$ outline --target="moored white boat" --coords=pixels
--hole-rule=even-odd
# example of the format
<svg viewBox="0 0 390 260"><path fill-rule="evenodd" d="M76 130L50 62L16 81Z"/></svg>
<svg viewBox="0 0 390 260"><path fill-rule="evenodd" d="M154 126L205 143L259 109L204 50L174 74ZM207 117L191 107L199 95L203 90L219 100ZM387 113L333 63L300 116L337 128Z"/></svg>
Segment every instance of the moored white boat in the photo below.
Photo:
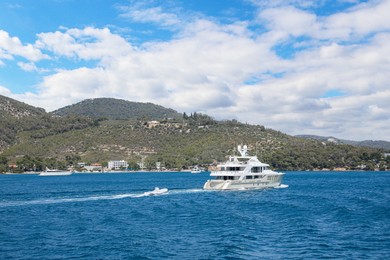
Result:
<svg viewBox="0 0 390 260"><path fill-rule="evenodd" d="M39 175L40 176L67 176L73 174L73 171L58 170L54 169L46 169L46 170L41 172Z"/></svg>
<svg viewBox="0 0 390 260"><path fill-rule="evenodd" d="M196 174L200 173L203 171L197 166L193 167L193 169L191 171L191 173Z"/></svg>
<svg viewBox="0 0 390 260"><path fill-rule="evenodd" d="M211 172L210 176L215 177L215 179L209 180L205 183L203 188L206 190L234 190L257 189L280 187L284 173L276 172L268 168L268 164L260 162L256 156L247 156L248 147L245 144L242 148L239 144L238 149L240 156L230 156L228 161L217 166L217 170Z"/></svg>

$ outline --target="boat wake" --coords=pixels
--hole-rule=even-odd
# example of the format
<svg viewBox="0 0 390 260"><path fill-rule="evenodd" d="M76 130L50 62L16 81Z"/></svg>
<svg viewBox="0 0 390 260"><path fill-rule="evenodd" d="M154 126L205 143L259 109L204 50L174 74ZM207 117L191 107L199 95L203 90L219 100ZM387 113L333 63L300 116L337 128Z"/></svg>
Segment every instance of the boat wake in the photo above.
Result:
<svg viewBox="0 0 390 260"><path fill-rule="evenodd" d="M159 189L158 191L154 190L141 193L130 193L110 195L103 195L80 197L54 198L42 199L19 201L6 201L0 202L0 208L7 207L27 206L32 205L58 204L63 203L86 202L92 201L109 200L114 200L130 198L140 198L145 197L166 195L173 194L184 194L189 193L208 192L201 189L189 189L177 190Z"/></svg>
<svg viewBox="0 0 390 260"><path fill-rule="evenodd" d="M56 204L62 203L83 202L91 201L104 200L111 200L127 198L131 198L131 197L135 198L140 195L136 194L120 194L116 195L112 195L92 196L84 197L62 198L57 198L41 199L26 201L16 201L4 202L0 202L0 207L19 206L35 205Z"/></svg>
<svg viewBox="0 0 390 260"><path fill-rule="evenodd" d="M205 192L209 192L211 191L200 189L178 189L176 190L170 190L169 194L185 194L196 193Z"/></svg>
<svg viewBox="0 0 390 260"><path fill-rule="evenodd" d="M175 189L169 190L165 188L161 190L157 188L153 190L140 193L130 193L110 195L101 195L81 197L52 198L31 200L17 201L6 201L0 202L0 208L9 207L25 206L34 205L57 204L63 203L86 202L93 201L110 200L114 200L130 198L137 198L158 196L167 195L191 194L196 193L202 193L219 192L215 190L193 189ZM287 188L289 185L282 184L276 188Z"/></svg>
<svg viewBox="0 0 390 260"><path fill-rule="evenodd" d="M274 187L278 189L287 188L290 186L285 184L280 184L280 185L276 187Z"/></svg>

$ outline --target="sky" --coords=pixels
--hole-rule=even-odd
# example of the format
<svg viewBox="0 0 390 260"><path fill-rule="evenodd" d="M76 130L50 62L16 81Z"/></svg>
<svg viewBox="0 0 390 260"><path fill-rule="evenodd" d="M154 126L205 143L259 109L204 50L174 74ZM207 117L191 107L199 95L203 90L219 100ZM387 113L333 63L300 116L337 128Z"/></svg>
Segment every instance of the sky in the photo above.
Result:
<svg viewBox="0 0 390 260"><path fill-rule="evenodd" d="M198 112L207 114L218 120L237 120L244 123L260 125L292 135L305 134L328 136L352 140L390 140L390 14L390 0L192 0L1 0L0 5L0 94L44 109L49 112L90 98L109 97L139 102L150 102L188 113Z"/></svg>

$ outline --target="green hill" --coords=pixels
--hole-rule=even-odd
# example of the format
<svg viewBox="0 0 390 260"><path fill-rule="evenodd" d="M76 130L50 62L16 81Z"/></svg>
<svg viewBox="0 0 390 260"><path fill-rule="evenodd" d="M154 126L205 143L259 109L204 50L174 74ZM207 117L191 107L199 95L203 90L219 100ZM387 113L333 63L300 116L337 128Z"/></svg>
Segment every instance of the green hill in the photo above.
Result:
<svg viewBox="0 0 390 260"><path fill-rule="evenodd" d="M45 110L41 108L37 108L1 95L0 96L0 153L9 147L18 143L24 143L23 134L25 132L29 132L31 136L27 138L40 138L65 132L76 129L81 129L96 124L92 119L79 116L72 116L62 117L54 116L45 112Z"/></svg>
<svg viewBox="0 0 390 260"><path fill-rule="evenodd" d="M4 119L5 118L23 118L27 117L32 116L42 115L46 113L44 109L40 108L37 108L19 101L0 95L0 112L1 110L0 118Z"/></svg>
<svg viewBox="0 0 390 260"><path fill-rule="evenodd" d="M283 170L332 169L343 167L347 169L390 169L390 157L384 157L384 150L313 140L290 136L263 126L243 124L236 121L216 121L206 115L194 113L189 116L185 114L179 118L175 117L170 118L166 112L171 110L163 108L161 112L151 114L145 112L130 117L127 112L121 117L121 112L113 110L111 114L63 113L67 116L61 116L57 113L50 114L38 109L5 99L8 111L15 111L16 107L22 112L8 114L1 112L1 131L7 133L0 136L0 140L5 144L0 152L0 163L3 162L3 169L0 165L0 172L5 169L5 162L17 163L19 171L40 169L48 165L59 168L82 161L88 163L102 163L112 160L127 160L133 167L137 167L137 163L142 162L149 168L154 168L157 162L170 169L180 169L195 165L209 165L224 160L235 151L237 144L248 144L251 154L257 154L261 160L268 163L274 168ZM101 101L107 101L118 110L122 101L110 99L97 99ZM96 118L108 117L115 118L130 118L133 120L100 120ZM90 99L75 106L82 110L80 104L89 104ZM25 111L37 111L30 114ZM26 116L15 116L21 113ZM150 122L151 118L158 122ZM160 106L147 105L156 108Z"/></svg>
<svg viewBox="0 0 390 260"><path fill-rule="evenodd" d="M150 120L156 120L166 118L180 118L183 116L172 109L165 108L161 106L150 103L142 103L110 98L97 98L95 99L88 99L72 105L53 111L52 114L61 116L68 115L81 115L96 118L104 118L117 120L130 119L137 119L142 118Z"/></svg>
<svg viewBox="0 0 390 260"><path fill-rule="evenodd" d="M17 132L26 129L31 128L27 125L32 125L35 118L45 115L46 113L43 109L37 108L4 96L0 95L0 152L12 144L16 142L16 138Z"/></svg>
<svg viewBox="0 0 390 260"><path fill-rule="evenodd" d="M373 141L374 140L354 141L350 140L340 139L333 137L328 137L313 135L297 135L297 137L316 140L321 141L328 141L339 144L346 144L356 146L368 147L373 148L388 150L390 151L390 142L385 141L381 140L377 140Z"/></svg>

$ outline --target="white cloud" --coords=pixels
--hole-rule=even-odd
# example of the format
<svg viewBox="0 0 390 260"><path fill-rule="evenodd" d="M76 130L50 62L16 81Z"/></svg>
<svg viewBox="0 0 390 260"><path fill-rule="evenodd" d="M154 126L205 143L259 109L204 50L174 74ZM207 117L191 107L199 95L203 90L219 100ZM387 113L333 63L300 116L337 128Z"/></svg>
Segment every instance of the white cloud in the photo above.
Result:
<svg viewBox="0 0 390 260"><path fill-rule="evenodd" d="M13 59L13 56L20 56L30 61L37 61L48 58L48 56L44 54L38 49L31 44L23 45L18 37L11 37L6 31L0 30L0 59Z"/></svg>
<svg viewBox="0 0 390 260"><path fill-rule="evenodd" d="M122 7L121 9L123 13L122 12L121 17L128 18L134 21L139 22L150 22L162 25L166 27L169 26L174 26L180 24L181 22L177 16L177 14L164 12L162 8L160 7L155 7L143 9L140 9L132 7Z"/></svg>
<svg viewBox="0 0 390 260"><path fill-rule="evenodd" d="M372 1L368 3L363 3L347 12L336 14L324 19L323 29L319 37L348 39L356 37L363 37L370 34L383 31L390 31L390 19L389 15L390 7L390 0L385 0L383 1Z"/></svg>
<svg viewBox="0 0 390 260"><path fill-rule="evenodd" d="M9 89L5 87L0 85L0 94L6 96L11 96L12 94L12 93Z"/></svg>
<svg viewBox="0 0 390 260"><path fill-rule="evenodd" d="M363 38L369 36L374 33L390 31L390 16L388 15L390 8L390 0L384 0L382 1L374 1L360 4L344 12L338 13L328 16L318 16L312 13L297 8L292 6L282 6L278 4L274 7L266 8L260 10L258 18L260 22L266 22L267 27L273 32L279 32L284 40L289 36L297 37L302 36L309 36L315 39L331 41L332 40L355 41ZM302 5L302 1L292 1L295 5ZM300 4L294 2L300 2Z"/></svg>
<svg viewBox="0 0 390 260"><path fill-rule="evenodd" d="M132 51L132 47L126 40L119 36L111 33L109 29L100 29L89 27L82 29L69 29L64 32L57 31L53 33L42 33L38 34L38 39L35 45L40 48L48 50L52 52L56 55L87 60L97 60L109 57L120 57L124 54Z"/></svg>
<svg viewBox="0 0 390 260"><path fill-rule="evenodd" d="M183 33L181 37L168 42L149 44L139 49L134 48L127 42L105 29L97 29L87 28L83 30L70 29L65 32L60 32L40 34L37 46L51 50L57 55L81 59L100 59L99 68L83 68L72 70L61 70L50 76L45 77L40 88L40 95L49 101L60 95L64 101L78 101L88 96L104 96L125 97L132 100L143 101L150 101L169 106L175 104L176 109L205 110L209 107L229 106L233 103L232 92L235 86L258 71L257 65L260 60L269 61L276 58L260 44L247 36L246 24L235 24L228 26L220 26L208 21L202 20L188 26L191 33ZM49 110L54 109L66 104L59 102L54 102L46 105Z"/></svg>
<svg viewBox="0 0 390 260"><path fill-rule="evenodd" d="M262 22L264 19L267 23L268 28L272 31L280 32L284 33L286 38L289 34L290 35L297 37L299 36L312 34L314 30L314 32L319 30L316 15L312 14L290 6L285 7L273 8L264 10L259 14L259 18Z"/></svg>
<svg viewBox="0 0 390 260"><path fill-rule="evenodd" d="M130 1L130 3L126 5L121 5L117 7L120 13L120 17L134 22L143 23L151 23L168 30L176 30L182 27L184 21L187 17L183 15L183 10L178 10L178 8L174 6L168 6L169 2L165 2L164 4L168 4L166 7L158 6L153 5L153 3L149 1Z"/></svg>
<svg viewBox="0 0 390 260"><path fill-rule="evenodd" d="M17 62L17 65L23 70L27 72L39 72L37 73L49 72L49 70L47 69L42 68L38 68L34 63L30 62L29 63L23 62Z"/></svg>
<svg viewBox="0 0 390 260"><path fill-rule="evenodd" d="M281 7L288 6L296 6L302 8L312 7L321 4L322 1L314 0L248 0L251 2L255 5L263 8L278 7L283 6Z"/></svg>

